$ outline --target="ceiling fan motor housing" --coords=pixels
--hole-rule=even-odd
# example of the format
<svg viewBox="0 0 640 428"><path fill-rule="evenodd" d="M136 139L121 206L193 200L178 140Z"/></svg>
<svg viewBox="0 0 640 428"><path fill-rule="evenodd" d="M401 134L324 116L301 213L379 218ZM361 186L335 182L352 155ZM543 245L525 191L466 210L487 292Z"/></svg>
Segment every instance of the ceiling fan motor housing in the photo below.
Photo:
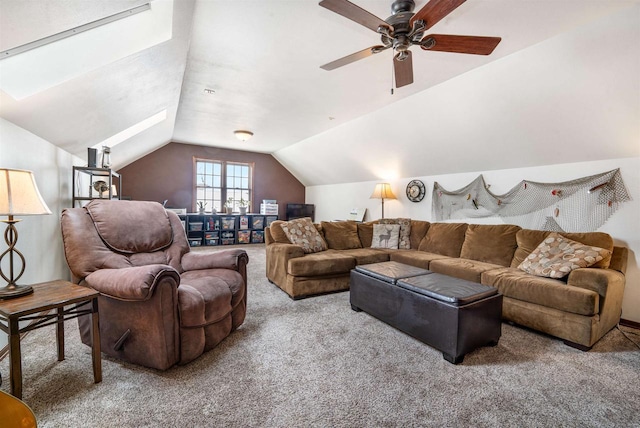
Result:
<svg viewBox="0 0 640 428"><path fill-rule="evenodd" d="M406 57L405 51L409 49L412 43L412 39L409 35L412 30L411 19L414 15L413 11L416 3L412 0L395 0L391 7L392 15L385 20L393 30L391 34L383 34L381 39L384 45L392 44L394 50L400 54L397 58L403 61Z"/></svg>
<svg viewBox="0 0 640 428"><path fill-rule="evenodd" d="M414 10L415 6L415 2L412 0L397 0L395 1L394 1L391 7L392 13L394 15L400 12L411 12Z"/></svg>

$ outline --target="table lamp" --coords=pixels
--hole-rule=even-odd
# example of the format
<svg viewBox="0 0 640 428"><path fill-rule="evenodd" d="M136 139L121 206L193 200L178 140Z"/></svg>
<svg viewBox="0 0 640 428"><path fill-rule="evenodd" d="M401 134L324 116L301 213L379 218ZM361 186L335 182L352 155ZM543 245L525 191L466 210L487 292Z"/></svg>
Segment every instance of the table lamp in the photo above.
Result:
<svg viewBox="0 0 640 428"><path fill-rule="evenodd" d="M0 275L7 283L6 287L0 288L0 299L7 299L22 296L33 292L32 286L22 286L16 284L24 272L26 264L23 254L15 248L18 238L18 233L14 223L21 221L13 216L52 214L39 192L33 173L27 170L9 169L0 168L0 216L8 216L8 219L0 221L8 224L4 234L5 241L9 248L0 254ZM9 277L2 271L2 259L8 255L9 259ZM21 260L21 268L16 277L14 274L14 255Z"/></svg>
<svg viewBox="0 0 640 428"><path fill-rule="evenodd" d="M377 183L373 192L370 198L372 199L374 198L382 200L382 218L384 218L384 199L396 199L396 196L392 193L391 187L389 183Z"/></svg>

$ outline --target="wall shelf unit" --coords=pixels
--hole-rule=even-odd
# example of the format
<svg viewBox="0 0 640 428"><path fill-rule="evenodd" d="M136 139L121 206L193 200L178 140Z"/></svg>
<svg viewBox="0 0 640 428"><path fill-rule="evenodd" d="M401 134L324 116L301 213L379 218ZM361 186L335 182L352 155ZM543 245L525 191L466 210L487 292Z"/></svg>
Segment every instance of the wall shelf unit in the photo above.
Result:
<svg viewBox="0 0 640 428"><path fill-rule="evenodd" d="M249 213L245 215L233 214L210 214L189 213L179 216L183 223L189 244L191 247L202 246L231 245L237 244L264 243L264 228L268 226L272 222L279 218L275 215L266 215Z"/></svg>
<svg viewBox="0 0 640 428"><path fill-rule="evenodd" d="M87 167L83 167L73 166L72 193L72 207L79 207L83 206L89 201L96 199L119 199L122 192L122 178L120 174L108 168ZM102 192L97 191L93 186L98 181L105 181L107 189ZM117 193L114 192L114 186L118 189Z"/></svg>

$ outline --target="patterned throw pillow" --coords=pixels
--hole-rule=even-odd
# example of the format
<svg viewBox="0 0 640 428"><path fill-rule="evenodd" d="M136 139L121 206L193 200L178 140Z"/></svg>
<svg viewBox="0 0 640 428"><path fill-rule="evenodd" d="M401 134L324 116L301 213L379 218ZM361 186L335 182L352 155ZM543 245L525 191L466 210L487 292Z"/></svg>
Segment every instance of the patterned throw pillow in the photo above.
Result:
<svg viewBox="0 0 640 428"><path fill-rule="evenodd" d="M295 219L281 224L282 229L291 243L302 247L304 253L313 253L327 250L327 244L312 222L310 218L305 218Z"/></svg>
<svg viewBox="0 0 640 428"><path fill-rule="evenodd" d="M396 224L373 224L373 235L371 248L398 249L400 228L400 225Z"/></svg>
<svg viewBox="0 0 640 428"><path fill-rule="evenodd" d="M411 247L410 237L411 227L411 218L398 218L396 219L380 219L378 224L396 224L400 225L399 242L398 249L410 249Z"/></svg>
<svg viewBox="0 0 640 428"><path fill-rule="evenodd" d="M538 246L517 268L531 274L538 276L553 278L561 278L569 274L572 270L591 266L607 257L612 253L609 250L593 246L589 246L566 238L556 233L550 233Z"/></svg>

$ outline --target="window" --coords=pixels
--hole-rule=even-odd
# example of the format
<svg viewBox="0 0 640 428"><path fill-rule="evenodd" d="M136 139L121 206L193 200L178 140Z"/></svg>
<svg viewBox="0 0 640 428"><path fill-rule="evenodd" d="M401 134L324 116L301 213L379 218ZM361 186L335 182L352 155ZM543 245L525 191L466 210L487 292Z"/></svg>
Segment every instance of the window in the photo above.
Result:
<svg viewBox="0 0 640 428"><path fill-rule="evenodd" d="M251 190L252 180L252 164L200 159L195 159L195 194L196 208L200 202L204 202L206 211L211 211L213 207L219 212L223 212L225 203L230 200L232 207L237 210L242 200L245 204L250 204L252 194Z"/></svg>

